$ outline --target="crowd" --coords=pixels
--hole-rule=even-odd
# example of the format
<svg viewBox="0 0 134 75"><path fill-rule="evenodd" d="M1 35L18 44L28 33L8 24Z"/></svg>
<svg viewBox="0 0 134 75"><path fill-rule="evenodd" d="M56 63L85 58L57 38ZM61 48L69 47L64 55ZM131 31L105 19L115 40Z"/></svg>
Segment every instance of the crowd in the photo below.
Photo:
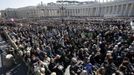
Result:
<svg viewBox="0 0 134 75"><path fill-rule="evenodd" d="M86 27L81 27L82 25L78 28L80 26L71 26L71 22L69 25L59 26L39 26L33 25L25 26L7 27L8 34L19 48L19 52L20 56L24 58L25 62L28 63L31 68L30 73L31 75L35 74L36 75L64 75L65 71L69 66L69 71L70 75L134 75L134 36L131 30L131 28L128 22L120 21L114 21L110 20L112 21L93 21L89 23L87 23Z"/></svg>

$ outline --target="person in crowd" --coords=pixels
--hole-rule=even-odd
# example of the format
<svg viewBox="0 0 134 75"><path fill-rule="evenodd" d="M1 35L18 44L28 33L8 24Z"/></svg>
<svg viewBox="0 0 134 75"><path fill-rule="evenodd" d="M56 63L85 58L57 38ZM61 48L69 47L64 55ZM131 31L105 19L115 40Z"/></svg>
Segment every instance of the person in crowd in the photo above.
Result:
<svg viewBox="0 0 134 75"><path fill-rule="evenodd" d="M6 30L13 41L18 47L20 51L19 52L21 56L25 59L25 62L30 63L31 68L33 72L33 74L37 72L38 72L42 75L64 75L65 72L67 67L70 66L69 71L70 71L70 75L134 75L134 35L128 21L123 20L109 19L103 19L103 21L101 20L91 20L82 22L80 21L73 21L65 22L65 26L60 26L58 22L58 21L46 24L32 25L16 26L12 27L10 26L6 28ZM49 26L44 26L47 25Z"/></svg>

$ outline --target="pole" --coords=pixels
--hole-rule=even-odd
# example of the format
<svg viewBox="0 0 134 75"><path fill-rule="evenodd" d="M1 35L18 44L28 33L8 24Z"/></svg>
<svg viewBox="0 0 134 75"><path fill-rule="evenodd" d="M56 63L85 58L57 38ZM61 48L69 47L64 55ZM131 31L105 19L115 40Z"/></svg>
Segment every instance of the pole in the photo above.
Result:
<svg viewBox="0 0 134 75"><path fill-rule="evenodd" d="M62 25L63 23L63 13L64 15L63 10L63 0L62 1L61 11L61 15Z"/></svg>

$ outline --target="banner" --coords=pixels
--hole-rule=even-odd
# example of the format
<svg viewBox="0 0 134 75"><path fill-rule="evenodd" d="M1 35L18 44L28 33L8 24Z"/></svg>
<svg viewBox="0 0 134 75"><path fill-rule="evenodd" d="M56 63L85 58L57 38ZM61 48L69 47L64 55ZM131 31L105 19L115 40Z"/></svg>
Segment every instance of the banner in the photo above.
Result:
<svg viewBox="0 0 134 75"><path fill-rule="evenodd" d="M134 30L134 22L132 20L130 23L132 30Z"/></svg>

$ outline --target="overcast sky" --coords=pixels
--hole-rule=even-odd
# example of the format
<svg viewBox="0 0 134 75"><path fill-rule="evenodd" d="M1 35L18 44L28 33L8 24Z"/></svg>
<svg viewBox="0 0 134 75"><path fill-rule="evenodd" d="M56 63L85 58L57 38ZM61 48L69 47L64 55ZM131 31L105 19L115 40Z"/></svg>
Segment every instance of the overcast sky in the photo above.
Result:
<svg viewBox="0 0 134 75"><path fill-rule="evenodd" d="M41 1L44 3L55 2L58 0L2 0L0 2L0 10L2 10L6 8L17 8L27 6L37 5L37 4L41 3ZM94 1L92 0L74 0L77 1Z"/></svg>

